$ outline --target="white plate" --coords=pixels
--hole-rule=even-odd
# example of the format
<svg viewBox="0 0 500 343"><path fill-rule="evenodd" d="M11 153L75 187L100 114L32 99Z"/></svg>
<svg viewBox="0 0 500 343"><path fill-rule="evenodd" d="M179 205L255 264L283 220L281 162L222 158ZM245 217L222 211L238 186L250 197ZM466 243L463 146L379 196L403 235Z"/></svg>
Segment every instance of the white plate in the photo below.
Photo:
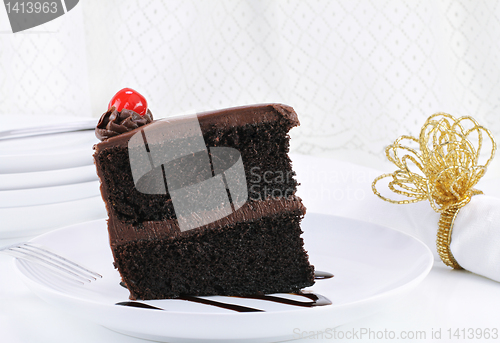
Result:
<svg viewBox="0 0 500 343"><path fill-rule="evenodd" d="M57 186L16 190L0 191L0 208L4 208L23 207L59 203L93 197L100 195L99 185L100 185L99 181L88 182Z"/></svg>
<svg viewBox="0 0 500 343"><path fill-rule="evenodd" d="M104 203L101 196L97 196L66 202L42 205L7 208L0 208L0 239L5 239L19 237L24 237L33 236L47 231L78 223L107 217Z"/></svg>
<svg viewBox="0 0 500 343"><path fill-rule="evenodd" d="M100 141L96 138L94 130L87 130L81 131L66 132L42 135L37 135L11 139L0 140L0 156L11 155L40 154L45 154L47 150L60 151L74 149L74 147L91 146L95 143Z"/></svg>
<svg viewBox="0 0 500 343"><path fill-rule="evenodd" d="M75 132L15 139L10 140L0 141L0 174L18 173L33 172L78 167L93 164L93 145L99 142L93 131L83 131L81 132Z"/></svg>
<svg viewBox="0 0 500 343"><path fill-rule="evenodd" d="M308 289L325 296L332 301L332 305L306 308L266 302L259 300L228 297L207 297L213 300L228 302L262 309L266 312L241 313L206 305L180 300L157 300L144 302L163 309L164 311L114 305L128 300L128 291L119 285L120 277L112 265L112 257L109 246L106 225L104 220L80 224L48 233L33 240L52 249L101 273L104 278L85 286L73 286L47 273L47 269L28 262L16 260L17 269L31 289L42 298L66 311L124 334L160 341L181 342L200 340L266 342L297 338L305 332L319 332L379 312L392 304L422 281L432 266L433 258L429 249L422 243L407 235L387 228L349 219L324 215L308 214L303 222L304 240L312 262L318 270L331 272L336 275L331 279L317 280L316 284Z"/></svg>
<svg viewBox="0 0 500 343"><path fill-rule="evenodd" d="M56 186L87 182L98 180L95 165L91 164L85 166L72 168L51 170L45 171L8 174L0 174L0 191L25 189Z"/></svg>

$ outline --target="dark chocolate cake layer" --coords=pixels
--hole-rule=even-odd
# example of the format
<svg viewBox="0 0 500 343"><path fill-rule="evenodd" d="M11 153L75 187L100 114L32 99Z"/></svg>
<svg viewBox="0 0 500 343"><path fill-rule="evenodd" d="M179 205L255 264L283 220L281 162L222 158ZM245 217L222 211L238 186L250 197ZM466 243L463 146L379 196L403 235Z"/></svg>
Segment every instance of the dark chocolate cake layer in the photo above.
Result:
<svg viewBox="0 0 500 343"><path fill-rule="evenodd" d="M200 228L182 232L178 228L175 220L159 222L148 222L141 226L133 226L110 218L109 225L111 244L116 266L120 270L123 280L131 293L131 299L143 299L174 298L183 295L246 295L272 293L295 292L314 283L314 268L309 264L307 254L304 250L301 236L300 222L306 210L298 198L285 199L249 202L229 216Z"/></svg>

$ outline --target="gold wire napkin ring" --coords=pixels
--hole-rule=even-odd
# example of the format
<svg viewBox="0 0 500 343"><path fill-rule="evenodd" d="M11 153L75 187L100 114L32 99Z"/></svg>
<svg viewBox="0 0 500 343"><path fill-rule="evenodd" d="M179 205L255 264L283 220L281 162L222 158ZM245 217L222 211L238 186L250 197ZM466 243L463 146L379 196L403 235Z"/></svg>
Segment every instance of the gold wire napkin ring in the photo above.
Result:
<svg viewBox="0 0 500 343"><path fill-rule="evenodd" d="M446 265L455 269L463 269L458 263L454 257L451 251L450 247L451 241L454 222L459 211L459 210L469 202L471 198L469 197L463 201L459 203L449 207L442 212L438 224L438 229L437 234L436 245L437 251L441 259ZM479 194L483 193L480 191L474 190L474 193L471 195Z"/></svg>
<svg viewBox="0 0 500 343"><path fill-rule="evenodd" d="M455 269L463 269L458 263L454 257L452 253L450 248L453 225L460 208L454 206L450 208L441 213L438 225L437 237L436 242L437 251L441 259L446 265L451 267Z"/></svg>
<svg viewBox="0 0 500 343"><path fill-rule="evenodd" d="M372 183L372 191L383 200L397 204L407 204L429 199L431 207L440 214L437 234L436 245L439 256L446 265L456 269L462 269L451 252L450 247L453 225L459 210L470 202L472 196L483 193L473 188L486 171L487 166L493 158L496 150L496 143L490 131L480 125L471 117L467 116L456 119L451 115L444 113L436 113L428 118L421 131L418 139L410 136L402 136L385 149L387 158L397 166L398 170L392 173L379 176ZM410 199L400 200L393 200L383 196L376 190L376 183L385 178L392 178L388 185L389 190ZM483 144L483 137L484 133L491 140L491 150L488 158L483 165L478 164ZM402 143L407 142L411 144L418 144L419 150ZM471 138L474 134L477 147L472 143ZM472 126L466 129L463 123L467 123ZM399 156L398 152L404 152L403 157ZM416 167L417 171L411 171Z"/></svg>

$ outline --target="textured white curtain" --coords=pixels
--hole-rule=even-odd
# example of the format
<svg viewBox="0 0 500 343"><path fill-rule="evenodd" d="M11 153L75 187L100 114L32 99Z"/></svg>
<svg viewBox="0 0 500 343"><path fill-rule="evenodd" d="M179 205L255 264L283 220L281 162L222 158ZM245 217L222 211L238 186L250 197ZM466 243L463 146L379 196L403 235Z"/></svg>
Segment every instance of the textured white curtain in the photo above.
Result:
<svg viewBox="0 0 500 343"><path fill-rule="evenodd" d="M444 111L456 116L471 115L500 137L500 2L494 0L472 1L446 0L322 0L312 1L290 0L202 0L196 1L82 0L74 9L63 16L38 28L15 34L0 31L0 127L2 115L33 115L98 116L104 111L111 96L122 87L135 88L146 96L155 117L254 103L281 102L294 106L303 125L292 131L292 150L299 153L345 158L365 163L382 159L384 147L402 134L417 135L426 118L435 112Z"/></svg>

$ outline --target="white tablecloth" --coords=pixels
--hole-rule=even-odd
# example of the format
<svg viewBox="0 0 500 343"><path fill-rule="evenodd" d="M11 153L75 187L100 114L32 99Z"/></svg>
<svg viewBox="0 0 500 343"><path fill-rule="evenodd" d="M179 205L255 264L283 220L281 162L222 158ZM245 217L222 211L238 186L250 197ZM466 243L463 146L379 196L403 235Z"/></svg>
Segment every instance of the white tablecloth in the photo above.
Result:
<svg viewBox="0 0 500 343"><path fill-rule="evenodd" d="M500 327L500 284L469 272L451 270L437 260L428 277L397 305L383 311L376 315L343 325L335 329L336 338L345 337L342 341L395 342L391 337L414 337L412 341L457 341L453 334L466 335L470 333L469 329L488 331L492 334ZM394 205L381 201L372 194L370 186L373 179L380 171L336 160L297 155L293 155L294 167L301 185L299 193L310 213L322 213L355 218L383 225L412 234L416 224L407 221L407 213L412 209L399 205ZM91 322L83 321L71 314L58 310L37 297L23 284L13 266L13 259L7 256L0 256L0 341L10 343L43 342L143 342L142 340L118 334ZM333 328L321 337L314 335L302 341L335 341ZM496 179L483 183L489 190L495 191ZM297 333L305 337L309 334L298 329ZM8 243L0 240L0 245ZM417 206L430 206L423 203Z"/></svg>

